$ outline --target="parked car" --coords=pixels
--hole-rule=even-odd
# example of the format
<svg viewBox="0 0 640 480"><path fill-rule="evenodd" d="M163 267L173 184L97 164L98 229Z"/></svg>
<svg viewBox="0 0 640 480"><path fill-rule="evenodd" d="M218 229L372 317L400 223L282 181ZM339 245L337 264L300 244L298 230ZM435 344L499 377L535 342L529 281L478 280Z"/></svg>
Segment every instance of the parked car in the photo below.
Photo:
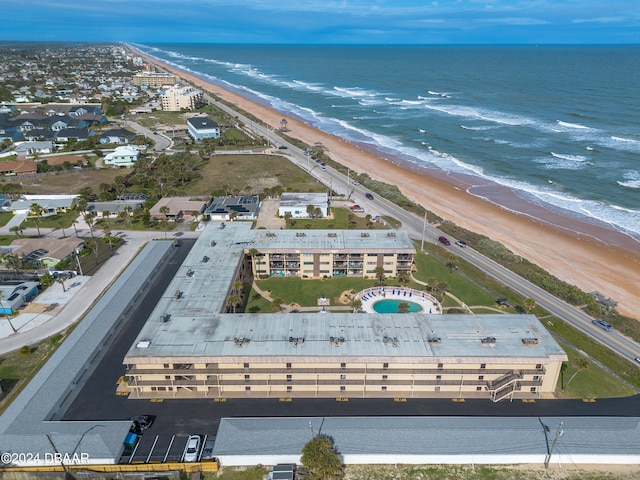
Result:
<svg viewBox="0 0 640 480"><path fill-rule="evenodd" d="M635 361L640 364L640 357L635 357Z"/></svg>
<svg viewBox="0 0 640 480"><path fill-rule="evenodd" d="M608 323L604 321L600 320L593 320L592 323L602 329L608 332L609 332L613 331L613 327Z"/></svg>
<svg viewBox="0 0 640 480"><path fill-rule="evenodd" d="M367 194L365 195L367 199L372 200L374 199L373 195L369 193L365 193Z"/></svg>
<svg viewBox="0 0 640 480"><path fill-rule="evenodd" d="M214 440L208 440L205 444L204 446L201 461L208 460L212 460L215 458L213 455Z"/></svg>
<svg viewBox="0 0 640 480"><path fill-rule="evenodd" d="M457 245L463 248L465 248L467 247L467 243L463 240L459 240L455 242Z"/></svg>
<svg viewBox="0 0 640 480"><path fill-rule="evenodd" d="M450 241L445 237L444 236L440 236L438 239L438 241L446 246L448 246L450 245Z"/></svg>
<svg viewBox="0 0 640 480"><path fill-rule="evenodd" d="M188 440L184 456L184 462L194 462L198 460L198 456L200 448L200 440L201 442L200 436L196 435L191 435Z"/></svg>

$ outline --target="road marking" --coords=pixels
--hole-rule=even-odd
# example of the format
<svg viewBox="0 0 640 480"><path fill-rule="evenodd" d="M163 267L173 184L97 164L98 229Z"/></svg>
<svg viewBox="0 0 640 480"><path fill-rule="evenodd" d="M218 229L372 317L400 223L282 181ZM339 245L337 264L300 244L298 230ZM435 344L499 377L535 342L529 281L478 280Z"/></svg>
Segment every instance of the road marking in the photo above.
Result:
<svg viewBox="0 0 640 480"><path fill-rule="evenodd" d="M162 398L152 398L150 401L150 402L155 403L162 403L164 399Z"/></svg>
<svg viewBox="0 0 640 480"><path fill-rule="evenodd" d="M394 402L402 403L406 403L407 401L407 399L405 398L394 398Z"/></svg>
<svg viewBox="0 0 640 480"><path fill-rule="evenodd" d="M224 403L228 400L225 398L215 398L214 401L216 403Z"/></svg>
<svg viewBox="0 0 640 480"><path fill-rule="evenodd" d="M279 401L282 402L288 403L292 402L292 398L288 397L283 397L279 398Z"/></svg>
<svg viewBox="0 0 640 480"><path fill-rule="evenodd" d="M128 396L129 394L129 392L120 391L116 391L116 395L121 396Z"/></svg>
<svg viewBox="0 0 640 480"><path fill-rule="evenodd" d="M521 402L526 403L534 403L536 402L535 399L525 399L527 398L521 400L523 401Z"/></svg>
<svg viewBox="0 0 640 480"><path fill-rule="evenodd" d="M455 403L464 403L465 401L465 399L463 398L454 398L451 400Z"/></svg>
<svg viewBox="0 0 640 480"><path fill-rule="evenodd" d="M336 402L348 402L349 400L349 398L347 397L336 397Z"/></svg>
<svg viewBox="0 0 640 480"><path fill-rule="evenodd" d="M585 403L596 403L596 399L594 398L584 398L581 400Z"/></svg>

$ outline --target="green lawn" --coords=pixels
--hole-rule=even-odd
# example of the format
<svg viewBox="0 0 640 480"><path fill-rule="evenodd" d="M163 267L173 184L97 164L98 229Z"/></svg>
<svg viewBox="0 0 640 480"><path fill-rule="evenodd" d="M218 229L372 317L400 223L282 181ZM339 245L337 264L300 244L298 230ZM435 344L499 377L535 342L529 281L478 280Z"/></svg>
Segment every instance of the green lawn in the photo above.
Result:
<svg viewBox="0 0 640 480"><path fill-rule="evenodd" d="M14 215L12 212L0 212L0 226L5 226Z"/></svg>
<svg viewBox="0 0 640 480"><path fill-rule="evenodd" d="M62 214L58 214L50 216L45 216L37 220L32 217L26 218L21 225L22 228L36 228L36 221L40 228L59 228L72 229L71 234L73 234L72 224L78 217L81 214L75 210L70 211ZM68 237L69 232L66 232Z"/></svg>
<svg viewBox="0 0 640 480"><path fill-rule="evenodd" d="M244 468L240 467L222 467L218 473L206 472L204 474L204 480L263 480L270 470L261 466L253 466Z"/></svg>
<svg viewBox="0 0 640 480"><path fill-rule="evenodd" d="M589 360L590 364L587 368L576 373L576 369L572 364L572 360L577 357L585 357L571 346L564 342L560 341L560 344L569 357L569 361L565 363L563 371L557 385L557 390L559 398L609 398L632 396L635 392L632 388L619 381L598 365ZM575 378L571 379L575 372Z"/></svg>

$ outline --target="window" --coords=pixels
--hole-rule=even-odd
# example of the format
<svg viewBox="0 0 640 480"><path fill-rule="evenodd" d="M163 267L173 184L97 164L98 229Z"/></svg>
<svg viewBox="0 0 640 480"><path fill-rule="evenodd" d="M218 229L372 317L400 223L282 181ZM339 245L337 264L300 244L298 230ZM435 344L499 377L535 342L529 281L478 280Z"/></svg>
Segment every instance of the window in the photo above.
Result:
<svg viewBox="0 0 640 480"><path fill-rule="evenodd" d="M533 381L538 381L540 380L540 376L536 375L533 376Z"/></svg>
<svg viewBox="0 0 640 480"><path fill-rule="evenodd" d="M245 391L247 392L251 391L251 386L245 386Z"/></svg>
<svg viewBox="0 0 640 480"><path fill-rule="evenodd" d="M288 392L292 392L292 385L291 387L290 385L286 387L286 391Z"/></svg>
<svg viewBox="0 0 640 480"><path fill-rule="evenodd" d="M441 375L437 375L436 377L436 381L439 381L437 382L441 381L442 377Z"/></svg>
<svg viewBox="0 0 640 480"><path fill-rule="evenodd" d="M436 392L439 392L440 390L440 386L436 386L435 389Z"/></svg>
<svg viewBox="0 0 640 480"><path fill-rule="evenodd" d="M165 380L171 380L171 376L169 375L165 375Z"/></svg>
<svg viewBox="0 0 640 480"><path fill-rule="evenodd" d="M346 375L342 374L341 376L340 374L340 380L346 380Z"/></svg>
<svg viewBox="0 0 640 480"><path fill-rule="evenodd" d="M342 392L346 391L346 387L344 386L340 386L340 391Z"/></svg>
<svg viewBox="0 0 640 480"><path fill-rule="evenodd" d="M244 363L244 368L246 368L244 369L249 368L249 363Z"/></svg>
<svg viewBox="0 0 640 480"><path fill-rule="evenodd" d="M438 363L437 366L438 369L442 369L443 367L443 363Z"/></svg>
<svg viewBox="0 0 640 480"><path fill-rule="evenodd" d="M539 370L542 369L542 364L536 364L535 368Z"/></svg>
<svg viewBox="0 0 640 480"><path fill-rule="evenodd" d="M486 364L484 363L482 364L480 364L480 369L486 369Z"/></svg>
<svg viewBox="0 0 640 480"><path fill-rule="evenodd" d="M249 374L245 374L244 377L245 381L250 380L250 376Z"/></svg>
<svg viewBox="0 0 640 480"><path fill-rule="evenodd" d="M387 386L382 386L381 389L383 391L387 391Z"/></svg>
<svg viewBox="0 0 640 480"><path fill-rule="evenodd" d="M388 375L382 375L382 380L386 380L388 379Z"/></svg>
<svg viewBox="0 0 640 480"><path fill-rule="evenodd" d="M481 376L478 376L478 380L484 380L484 376L483 375L479 375Z"/></svg>
<svg viewBox="0 0 640 480"><path fill-rule="evenodd" d="M476 391L481 391L482 389L482 387L478 386L477 388L476 386Z"/></svg>
<svg viewBox="0 0 640 480"><path fill-rule="evenodd" d="M536 391L536 387L531 387L530 391L531 393L535 393Z"/></svg>
<svg viewBox="0 0 640 480"><path fill-rule="evenodd" d="M383 368L386 369L388 368L389 364L387 363L383 363Z"/></svg>
<svg viewBox="0 0 640 480"><path fill-rule="evenodd" d="M163 364L163 368L167 369L170 368L170 364Z"/></svg>
<svg viewBox="0 0 640 480"><path fill-rule="evenodd" d="M292 374L291 376L290 374L286 376L286 381L288 382L292 382Z"/></svg>
<svg viewBox="0 0 640 480"><path fill-rule="evenodd" d="M341 363L341 368L346 368L346 363Z"/></svg>
<svg viewBox="0 0 640 480"><path fill-rule="evenodd" d="M288 369L292 368L292 364L290 363L286 363L286 368Z"/></svg>

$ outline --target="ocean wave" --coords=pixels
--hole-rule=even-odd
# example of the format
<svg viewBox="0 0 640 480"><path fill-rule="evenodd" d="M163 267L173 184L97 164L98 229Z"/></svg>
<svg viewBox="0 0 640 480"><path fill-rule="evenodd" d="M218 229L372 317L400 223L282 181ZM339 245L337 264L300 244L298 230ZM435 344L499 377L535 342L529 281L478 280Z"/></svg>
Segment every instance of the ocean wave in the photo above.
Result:
<svg viewBox="0 0 640 480"><path fill-rule="evenodd" d="M617 181L616 183L620 185L621 186L636 189L640 189L640 180L629 180L625 181Z"/></svg>
<svg viewBox="0 0 640 480"><path fill-rule="evenodd" d="M551 155L556 158L575 162L585 162L587 159L587 157L583 155L557 154L559 153L551 152Z"/></svg>
<svg viewBox="0 0 640 480"><path fill-rule="evenodd" d="M459 105L444 105L424 104L425 108L455 116L477 120L482 120L493 123L505 125L516 126L531 125L535 124L535 120L526 117L494 111L484 109L475 107Z"/></svg>
<svg viewBox="0 0 640 480"><path fill-rule="evenodd" d="M556 120L557 124L561 126L570 128L575 129L593 130L591 128L591 127L584 126L584 125Z"/></svg>
<svg viewBox="0 0 640 480"><path fill-rule="evenodd" d="M429 95L445 98L451 98L449 94L440 92L433 91L429 90L427 93L431 94Z"/></svg>
<svg viewBox="0 0 640 480"><path fill-rule="evenodd" d="M467 130L476 131L484 131L493 129L497 128L494 126L487 125L483 126L473 126L473 127L461 124L460 127Z"/></svg>

